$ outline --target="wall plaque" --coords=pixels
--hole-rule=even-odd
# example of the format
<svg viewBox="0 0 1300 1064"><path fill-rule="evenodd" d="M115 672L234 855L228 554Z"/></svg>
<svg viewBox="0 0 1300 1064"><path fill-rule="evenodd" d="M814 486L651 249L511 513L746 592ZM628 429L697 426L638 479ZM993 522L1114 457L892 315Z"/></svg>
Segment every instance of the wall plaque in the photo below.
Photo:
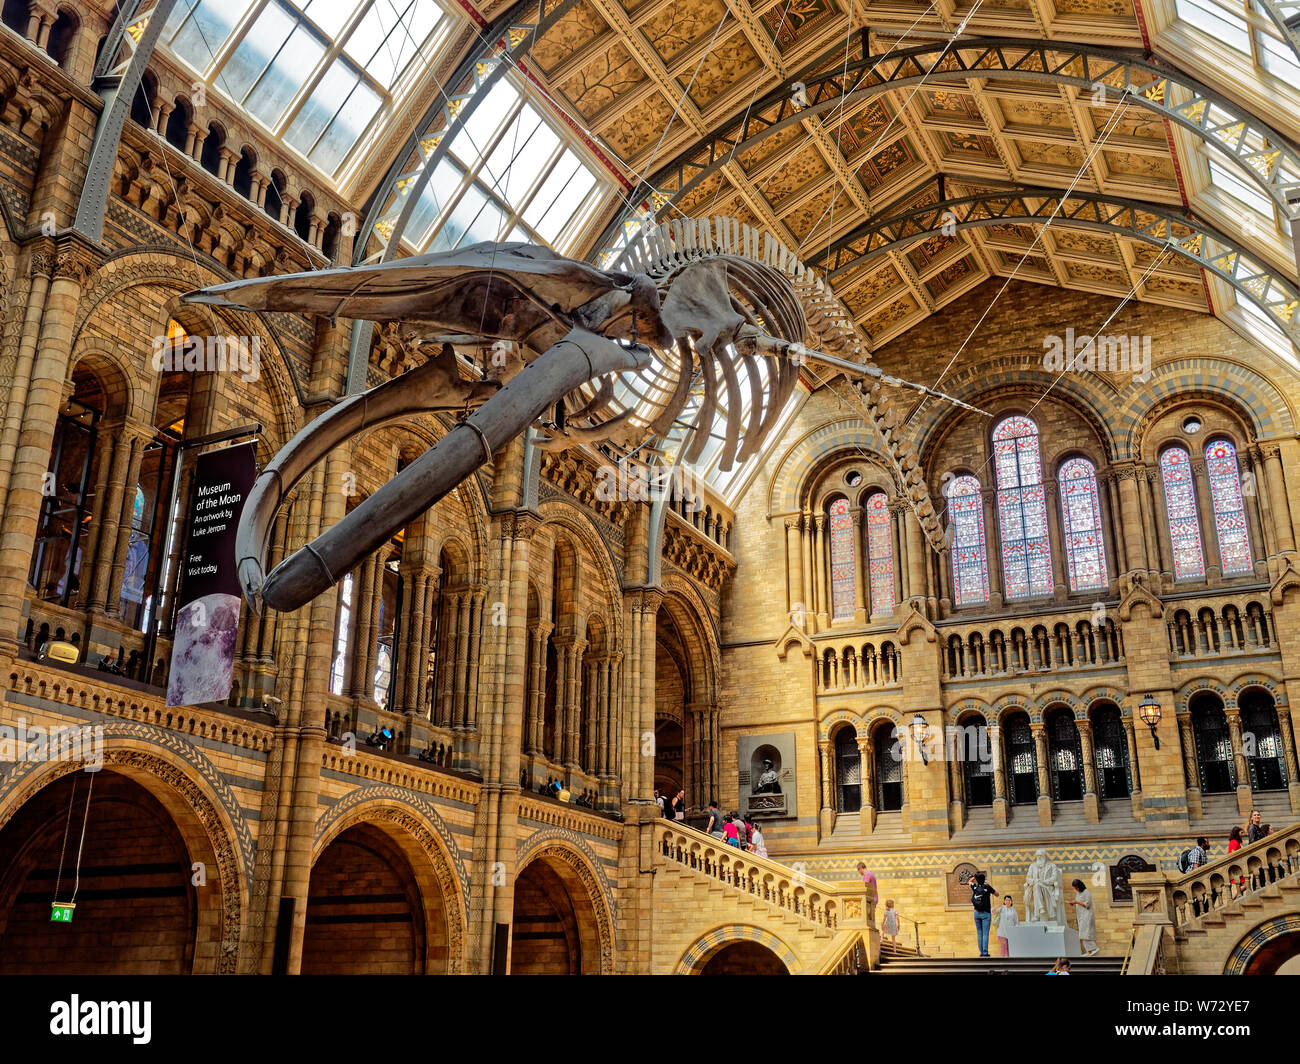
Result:
<svg viewBox="0 0 1300 1064"><path fill-rule="evenodd" d="M1148 862L1139 855L1131 854L1123 857L1114 865L1110 866L1110 889L1112 902L1130 903L1133 899L1132 889L1129 883L1129 877L1136 872L1156 871L1156 866Z"/></svg>
<svg viewBox="0 0 1300 1064"><path fill-rule="evenodd" d="M962 906L968 906L971 900L969 882L979 869L973 863L959 863L953 871L945 874L946 898L946 904L951 907Z"/></svg>

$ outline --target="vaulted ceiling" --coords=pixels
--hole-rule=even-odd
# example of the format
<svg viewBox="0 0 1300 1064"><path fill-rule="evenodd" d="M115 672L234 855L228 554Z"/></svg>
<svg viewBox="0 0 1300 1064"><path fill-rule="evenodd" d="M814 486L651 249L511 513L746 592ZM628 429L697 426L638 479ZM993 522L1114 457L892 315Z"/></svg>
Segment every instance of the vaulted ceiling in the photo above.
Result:
<svg viewBox="0 0 1300 1064"><path fill-rule="evenodd" d="M1008 186L1100 194L1183 210L1196 204L1212 224L1241 231L1242 212L1212 187L1203 140L1113 92L1104 97L1085 87L1016 76L941 78L953 58L933 51L939 75L916 79L858 102L811 113L748 146L710 155L707 141L742 118L773 119L780 105L767 98L778 86L793 94L862 55L862 30L872 57L945 42L962 27L967 35L1083 43L1138 52L1150 46L1150 28L1130 0L983 0L974 7L911 0L580 0L532 46L528 73L583 127L633 188L643 178L671 196L698 168L673 177L664 167L680 157L721 164L669 202L656 198L660 221L681 215L730 215L772 233L812 265L834 265L825 254L879 216ZM1009 220L894 247L832 275L836 290L873 348L889 341L991 276L1023 279L1203 311L1232 306L1232 292L1194 262L1122 233L1088 230L1059 217L1047 227ZM1250 231L1262 259L1295 281L1295 266L1282 228L1269 233L1267 220ZM1054 196L1025 199L1030 211L1052 213ZM1237 85L1236 101L1248 106L1258 87ZM1289 137L1300 129L1292 111Z"/></svg>

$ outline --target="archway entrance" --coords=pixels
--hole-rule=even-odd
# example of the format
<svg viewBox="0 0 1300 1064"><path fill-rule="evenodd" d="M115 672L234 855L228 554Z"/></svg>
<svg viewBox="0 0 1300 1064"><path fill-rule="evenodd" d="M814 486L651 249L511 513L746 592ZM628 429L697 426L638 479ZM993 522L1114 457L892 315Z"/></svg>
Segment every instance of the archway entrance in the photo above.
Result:
<svg viewBox="0 0 1300 1064"><path fill-rule="evenodd" d="M528 863L519 873L515 888L511 932L510 972L517 975L558 974L600 974L600 946L597 914L576 871L563 860L542 856Z"/></svg>
<svg viewBox="0 0 1300 1064"><path fill-rule="evenodd" d="M1300 930L1270 940L1251 956L1242 973L1249 975L1300 974Z"/></svg>
<svg viewBox="0 0 1300 1064"><path fill-rule="evenodd" d="M787 967L773 951L760 943L749 941L738 941L724 946L711 956L700 971L700 975L789 975Z"/></svg>
<svg viewBox="0 0 1300 1064"><path fill-rule="evenodd" d="M18 811L0 833L0 974L99 975L192 973L199 914L191 855L177 825L157 798L135 781L106 769L92 775L82 772L70 772L42 789ZM51 901L71 901L75 885L76 904L70 924L51 921ZM79 870L77 857L84 821L85 827Z"/></svg>
<svg viewBox="0 0 1300 1064"><path fill-rule="evenodd" d="M418 882L410 860L396 841L375 825L363 823L349 828L328 844L313 866L309 890L301 968L302 974L424 974L430 955L446 957L446 931L437 917L438 905L426 906L428 892L437 887ZM431 911L433 927L427 926L426 913Z"/></svg>

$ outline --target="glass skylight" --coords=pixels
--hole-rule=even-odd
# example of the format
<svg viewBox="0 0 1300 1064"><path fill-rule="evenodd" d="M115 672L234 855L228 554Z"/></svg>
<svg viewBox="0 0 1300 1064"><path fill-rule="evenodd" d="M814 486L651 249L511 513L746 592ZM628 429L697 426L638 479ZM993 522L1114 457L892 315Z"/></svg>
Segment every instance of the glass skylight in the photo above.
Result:
<svg viewBox="0 0 1300 1064"><path fill-rule="evenodd" d="M568 254L612 184L586 163L564 135L523 94L513 72L497 80L464 123L414 205L405 236L417 250L447 250L485 240L520 240L546 245Z"/></svg>
<svg viewBox="0 0 1300 1064"><path fill-rule="evenodd" d="M177 0L158 43L201 74L203 81L293 148L329 177L336 177L379 116L390 113L417 78L402 76L414 70L412 61L422 52L428 61L454 22L435 0L185 0Z"/></svg>
<svg viewBox="0 0 1300 1064"><path fill-rule="evenodd" d="M1175 0L1176 11L1180 18L1217 41L1249 57L1256 66L1293 88L1300 88L1300 62L1287 41L1283 39L1278 29L1256 0Z"/></svg>

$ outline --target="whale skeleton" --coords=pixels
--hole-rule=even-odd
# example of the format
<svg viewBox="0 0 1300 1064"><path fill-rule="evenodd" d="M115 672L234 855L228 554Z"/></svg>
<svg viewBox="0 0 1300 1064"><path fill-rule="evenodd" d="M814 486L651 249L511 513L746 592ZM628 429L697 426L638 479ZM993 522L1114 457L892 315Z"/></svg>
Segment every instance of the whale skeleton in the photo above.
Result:
<svg viewBox="0 0 1300 1064"><path fill-rule="evenodd" d="M710 439L721 440L717 467L724 472L758 453L796 386L800 365L815 361L849 377L932 547L941 550L945 541L917 461L881 385L904 387L984 413L944 393L892 377L866 362L865 346L844 306L823 280L773 237L730 218L681 219L648 228L618 253L619 269L607 270L529 244L489 242L377 264L230 282L187 294L186 301L219 306L407 323L443 345L435 358L370 390L346 398L302 428L264 468L247 498L236 537L239 581L251 606L293 611L338 582L363 559L489 461L495 451L537 424L544 433L533 442L546 451L593 444L611 451L660 453L652 444L673 432L684 434L678 460L693 464ZM275 514L297 481L330 451L359 433L418 413L457 410L462 416L446 435L338 522L265 574L264 567ZM507 380L463 380L452 344L511 342L525 364Z"/></svg>

